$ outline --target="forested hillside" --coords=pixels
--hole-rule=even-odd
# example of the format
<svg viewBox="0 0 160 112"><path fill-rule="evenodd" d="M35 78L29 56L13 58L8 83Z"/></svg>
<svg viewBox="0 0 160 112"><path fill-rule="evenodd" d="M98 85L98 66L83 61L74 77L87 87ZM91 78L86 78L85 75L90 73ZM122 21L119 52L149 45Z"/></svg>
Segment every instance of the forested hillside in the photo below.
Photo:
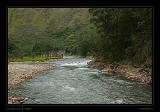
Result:
<svg viewBox="0 0 160 112"><path fill-rule="evenodd" d="M90 43L91 37L95 36L96 32L95 28L92 23L91 25L89 19L89 14L88 9L70 8L37 8L14 8L10 8L8 11L8 25L9 49L8 49L10 54L16 55L18 56L29 55L34 51L44 51L51 50L56 52L57 51L62 50L68 52L66 53L75 54L79 54L86 55L87 51L82 51L89 48L85 45Z"/></svg>
<svg viewBox="0 0 160 112"><path fill-rule="evenodd" d="M123 62L141 64L146 64L147 66L151 66L152 60L152 8L93 8L87 9L89 8L9 8L8 13L8 48L9 56L16 56L20 57L30 55L34 52L52 51L54 52L61 51L65 51L66 53L87 56L85 55L89 55L102 58L106 62Z"/></svg>
<svg viewBox="0 0 160 112"><path fill-rule="evenodd" d="M9 8L8 11L8 104L152 104L152 37L152 25L153 27L152 18L152 8Z"/></svg>
<svg viewBox="0 0 160 112"><path fill-rule="evenodd" d="M101 35L100 37L102 41L101 44L101 48L100 52L98 52L105 60L110 61L120 61L125 60L132 63L136 63L140 64L144 63L147 64L151 64L152 56L152 9L150 8L106 8L108 9L102 8L94 8L89 10L91 15L94 17L90 20L93 24L94 22L97 27L97 29Z"/></svg>

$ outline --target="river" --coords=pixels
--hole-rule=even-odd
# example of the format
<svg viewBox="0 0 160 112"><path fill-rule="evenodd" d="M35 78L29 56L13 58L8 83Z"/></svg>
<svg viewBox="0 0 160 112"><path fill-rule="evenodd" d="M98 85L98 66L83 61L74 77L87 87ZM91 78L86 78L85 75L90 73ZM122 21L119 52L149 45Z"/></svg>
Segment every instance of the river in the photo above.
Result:
<svg viewBox="0 0 160 112"><path fill-rule="evenodd" d="M64 59L52 60L47 61L51 64L55 64L55 68L51 70L45 71L41 73L39 73L33 76L33 78L29 79L17 86L13 88L13 90L16 94L24 96L30 98L24 103L27 104L152 104L152 90L151 86L143 84L143 83L135 81L128 80L118 75L105 75L103 74L98 70L87 66L87 62L91 61L91 60L87 58L71 57L65 57Z"/></svg>

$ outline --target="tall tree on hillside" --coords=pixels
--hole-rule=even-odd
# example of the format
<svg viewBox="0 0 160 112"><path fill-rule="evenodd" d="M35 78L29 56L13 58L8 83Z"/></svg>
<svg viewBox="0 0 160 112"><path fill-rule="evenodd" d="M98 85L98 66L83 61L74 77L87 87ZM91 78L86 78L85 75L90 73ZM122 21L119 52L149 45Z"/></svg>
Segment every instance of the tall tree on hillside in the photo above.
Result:
<svg viewBox="0 0 160 112"><path fill-rule="evenodd" d="M101 35L102 41L101 45L102 45L103 52L102 54L105 59L112 61L119 61L129 59L133 61L139 61L139 63L143 63L148 59L146 58L151 56L151 45L152 41L151 38L152 30L151 32L152 24L152 12L151 8L93 8L89 9L89 11L92 16L91 21L92 22L96 25L97 29Z"/></svg>

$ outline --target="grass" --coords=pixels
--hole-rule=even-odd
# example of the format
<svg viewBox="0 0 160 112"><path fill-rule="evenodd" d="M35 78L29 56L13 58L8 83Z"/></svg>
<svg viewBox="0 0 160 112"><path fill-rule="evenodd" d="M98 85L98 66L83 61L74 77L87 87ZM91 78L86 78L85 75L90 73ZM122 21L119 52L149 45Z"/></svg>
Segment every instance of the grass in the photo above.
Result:
<svg viewBox="0 0 160 112"><path fill-rule="evenodd" d="M42 62L49 59L59 59L62 57L51 57L37 56L33 56L35 57L30 56L27 56L23 57L10 57L8 61L11 62L20 62L33 61L37 61Z"/></svg>

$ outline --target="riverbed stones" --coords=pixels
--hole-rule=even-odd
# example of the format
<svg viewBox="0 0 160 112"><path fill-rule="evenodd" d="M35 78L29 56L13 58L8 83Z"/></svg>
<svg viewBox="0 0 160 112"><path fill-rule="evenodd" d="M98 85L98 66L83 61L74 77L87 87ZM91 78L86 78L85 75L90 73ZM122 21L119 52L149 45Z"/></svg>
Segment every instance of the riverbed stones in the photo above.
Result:
<svg viewBox="0 0 160 112"><path fill-rule="evenodd" d="M23 81L24 81L25 78L31 78L33 74L46 70L51 69L53 66L54 65L50 66L52 65L42 64L43 63L38 64L38 63L36 64L32 63L34 64L28 63L30 64L26 63L11 63L13 64L9 64L8 67L8 84L15 85L13 84L17 84Z"/></svg>
<svg viewBox="0 0 160 112"><path fill-rule="evenodd" d="M8 104L21 104L28 100L28 98L27 97L17 96L10 96L8 102Z"/></svg>
<svg viewBox="0 0 160 112"><path fill-rule="evenodd" d="M113 63L115 64L106 64L102 62L97 61L99 62L92 60L94 61L92 61L87 64L91 67L99 69L104 74L109 74L109 73L122 75L123 76L129 79L133 80L137 80L143 82L147 84L151 84L152 82L151 83L152 78L151 77L151 72L149 76L149 73L146 69L146 72L142 66L135 65L133 66L129 65L117 64Z"/></svg>
<svg viewBox="0 0 160 112"><path fill-rule="evenodd" d="M11 100L13 104L22 103L23 102L25 98L23 97L16 97L14 96Z"/></svg>
<svg viewBox="0 0 160 112"><path fill-rule="evenodd" d="M28 62L15 62L13 63L9 63L8 68L8 83L9 87L11 85L16 85L20 83L26 79L28 78L32 78L33 74L44 71L44 70L48 70L53 68L54 65L40 63ZM8 98L8 102L9 104L22 103L26 100L29 100L26 98L20 97L16 97L14 93L10 91L7 93L9 93Z"/></svg>

